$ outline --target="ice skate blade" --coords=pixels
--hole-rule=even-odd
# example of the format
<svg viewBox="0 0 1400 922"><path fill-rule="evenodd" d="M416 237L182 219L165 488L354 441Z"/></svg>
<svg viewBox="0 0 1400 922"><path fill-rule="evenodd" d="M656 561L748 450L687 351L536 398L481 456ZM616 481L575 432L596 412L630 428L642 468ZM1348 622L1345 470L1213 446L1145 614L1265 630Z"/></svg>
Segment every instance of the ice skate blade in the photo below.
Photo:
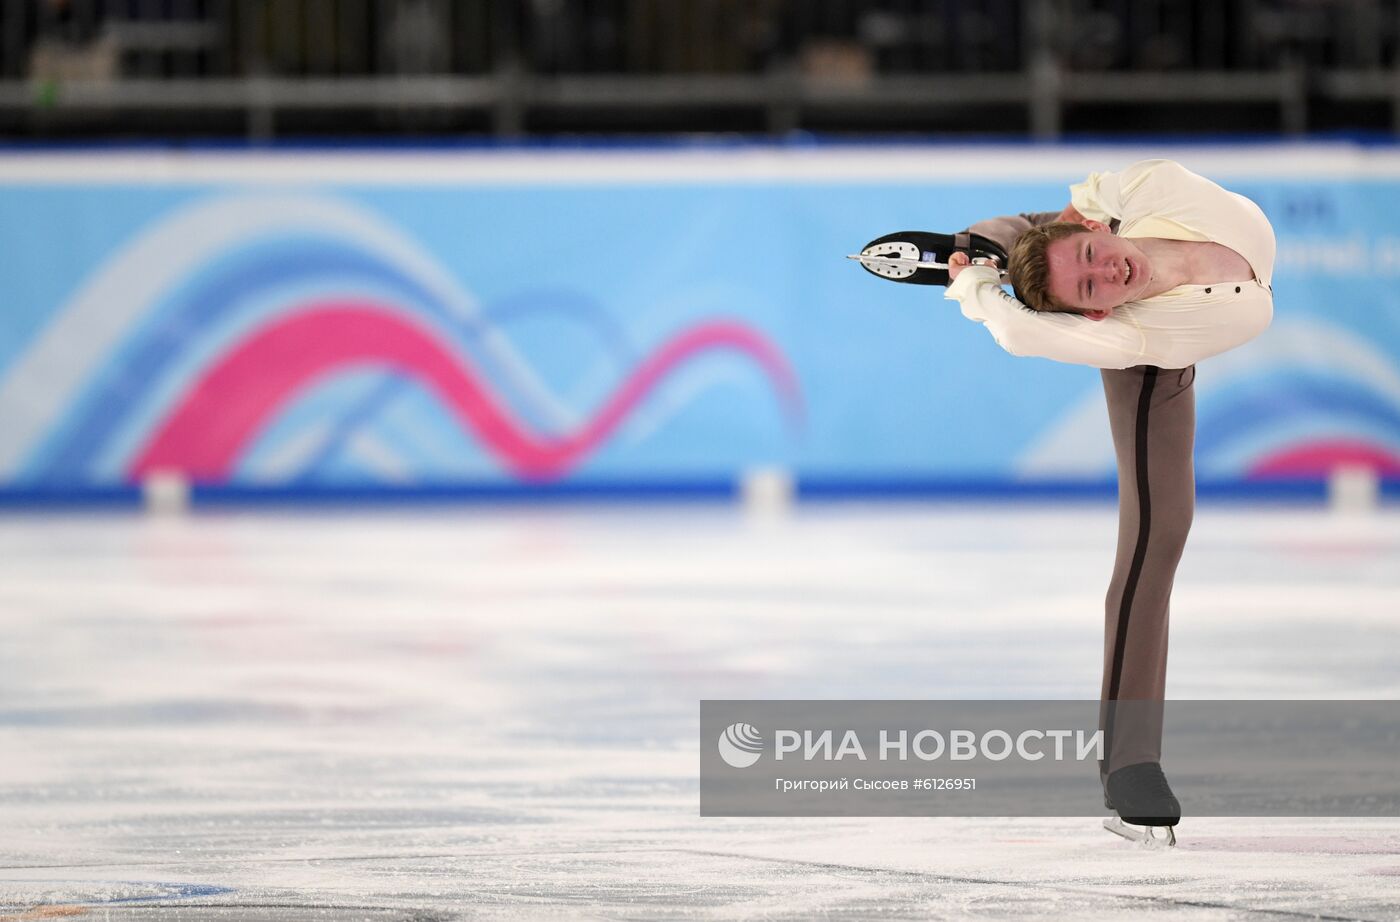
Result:
<svg viewBox="0 0 1400 922"><path fill-rule="evenodd" d="M897 280L907 278L916 271L922 269L935 269L948 270L948 264L920 259L918 251L914 250L909 255L895 249L896 244L885 244L878 248L889 252L872 252L868 249L860 254L849 254L846 258L860 261L863 267L880 275Z"/></svg>
<svg viewBox="0 0 1400 922"><path fill-rule="evenodd" d="M906 278L915 271L922 269L948 269L950 264L918 258L917 252L907 256L891 249L889 253L865 251L860 254L849 254L845 258L860 261L866 268L891 278ZM971 260L971 265L997 267L990 259L979 257ZM1000 272L1001 276L1006 277L1006 272ZM892 248L887 243L883 248Z"/></svg>
<svg viewBox="0 0 1400 922"><path fill-rule="evenodd" d="M1103 821L1103 826L1107 831L1124 838L1150 848L1167 848L1176 846L1176 839L1173 827L1154 827L1150 826L1140 827L1129 826L1120 818L1114 817ZM1166 834L1160 836L1153 833L1158 829L1164 829Z"/></svg>

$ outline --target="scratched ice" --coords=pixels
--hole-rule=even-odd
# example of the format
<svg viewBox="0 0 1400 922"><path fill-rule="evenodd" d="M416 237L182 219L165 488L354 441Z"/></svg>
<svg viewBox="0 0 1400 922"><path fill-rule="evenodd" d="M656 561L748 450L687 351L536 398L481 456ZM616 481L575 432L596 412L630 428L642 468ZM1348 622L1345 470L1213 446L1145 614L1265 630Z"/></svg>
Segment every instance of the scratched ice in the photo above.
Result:
<svg viewBox="0 0 1400 922"><path fill-rule="evenodd" d="M0 519L0 920L72 915L96 919L508 919L1120 919L1166 912L1174 919L1400 919L1400 819L1184 820L1175 852L1148 852L1103 833L1096 819L703 819L698 816L696 731L700 698L1087 698L1098 694L1102 603L1116 523L1108 505L1074 507L832 507L765 524L716 508L498 510L470 507L432 513L219 515L167 520L127 516L10 516ZM1174 697L1400 698L1400 512L1345 518L1321 511L1202 507L1174 597L1170 692Z"/></svg>

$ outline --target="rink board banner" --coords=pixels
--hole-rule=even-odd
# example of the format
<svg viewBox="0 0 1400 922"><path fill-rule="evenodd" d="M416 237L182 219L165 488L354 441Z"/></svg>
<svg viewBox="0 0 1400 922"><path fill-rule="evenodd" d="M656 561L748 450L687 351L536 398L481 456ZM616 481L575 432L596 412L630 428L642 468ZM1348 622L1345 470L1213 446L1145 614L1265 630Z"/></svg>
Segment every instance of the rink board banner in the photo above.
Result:
<svg viewBox="0 0 1400 922"><path fill-rule="evenodd" d="M988 215L1063 207L1069 182L1149 156L1171 156L1257 201L1273 221L1279 239L1275 323L1259 340L1198 368L1197 472L1205 482L1316 478L1345 462L1400 476L1400 171L1400 153L1344 147L1243 150L951 148L303 154L49 153L0 156L0 325L0 490L49 492L124 487L160 471L179 470L199 484L265 489L727 482L751 468L780 467L809 482L1110 482L1115 468L1097 371L1007 355L936 288L889 284L844 258L873 237L899 229L955 230Z"/></svg>
<svg viewBox="0 0 1400 922"><path fill-rule="evenodd" d="M1099 772L1106 754L1108 770L1140 762L1145 751L1160 762L1185 817L1297 817L1400 816L1400 711L1393 701L1069 701L751 701L706 700L700 706L700 813L704 816L1091 816L1108 814Z"/></svg>

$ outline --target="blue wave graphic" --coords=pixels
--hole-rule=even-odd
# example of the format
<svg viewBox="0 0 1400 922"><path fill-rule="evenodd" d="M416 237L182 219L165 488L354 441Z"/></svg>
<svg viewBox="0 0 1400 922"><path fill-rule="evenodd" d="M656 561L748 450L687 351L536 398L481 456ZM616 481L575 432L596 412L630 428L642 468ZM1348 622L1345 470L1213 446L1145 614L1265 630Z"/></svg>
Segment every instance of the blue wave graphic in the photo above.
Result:
<svg viewBox="0 0 1400 922"><path fill-rule="evenodd" d="M493 309L483 310L480 321L450 311L430 291L400 271L383 263L376 255L337 241L299 237L260 240L226 255L160 305L153 305L149 321L135 331L94 378L75 405L79 407L32 458L29 465L39 483L60 483L80 480L113 437L127 425L199 332L226 322L248 299L289 286L332 283L341 288L362 284L387 293L403 306L415 309L470 342L498 328ZM520 294L500 303L500 312L514 319L532 312L551 311L588 327L625 368L634 353L613 321L592 301L579 295L561 298L558 292ZM360 419L383 403L377 399L350 415Z"/></svg>
<svg viewBox="0 0 1400 922"><path fill-rule="evenodd" d="M1222 404L1203 413L1197 428L1197 454L1202 457L1228 452L1234 443L1255 440L1272 429L1296 430L1300 422L1323 419L1334 425L1339 422L1356 427L1358 433L1375 433L1400 443L1400 406L1364 383L1334 375L1307 371L1291 370L1262 375L1238 386L1244 393L1231 392Z"/></svg>

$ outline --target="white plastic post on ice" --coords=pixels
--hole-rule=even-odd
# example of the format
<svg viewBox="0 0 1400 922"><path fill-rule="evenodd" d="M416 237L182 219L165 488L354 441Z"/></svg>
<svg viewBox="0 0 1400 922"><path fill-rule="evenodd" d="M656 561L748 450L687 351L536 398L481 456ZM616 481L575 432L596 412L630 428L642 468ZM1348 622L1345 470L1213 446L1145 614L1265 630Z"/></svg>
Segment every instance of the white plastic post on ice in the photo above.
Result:
<svg viewBox="0 0 1400 922"><path fill-rule="evenodd" d="M1363 464L1346 464L1331 468L1328 481L1329 507L1336 513L1355 514L1373 512L1378 507L1380 492L1380 479L1375 467Z"/></svg>
<svg viewBox="0 0 1400 922"><path fill-rule="evenodd" d="M793 477L787 470L773 467L761 467L747 470L743 473L740 484L741 501L746 514L766 518L778 518L787 515L791 510L795 497L795 487Z"/></svg>
<svg viewBox="0 0 1400 922"><path fill-rule="evenodd" d="M147 512L160 515L178 515L188 510L190 502L190 485L188 479L181 470L154 470L142 480L142 491L144 506Z"/></svg>

